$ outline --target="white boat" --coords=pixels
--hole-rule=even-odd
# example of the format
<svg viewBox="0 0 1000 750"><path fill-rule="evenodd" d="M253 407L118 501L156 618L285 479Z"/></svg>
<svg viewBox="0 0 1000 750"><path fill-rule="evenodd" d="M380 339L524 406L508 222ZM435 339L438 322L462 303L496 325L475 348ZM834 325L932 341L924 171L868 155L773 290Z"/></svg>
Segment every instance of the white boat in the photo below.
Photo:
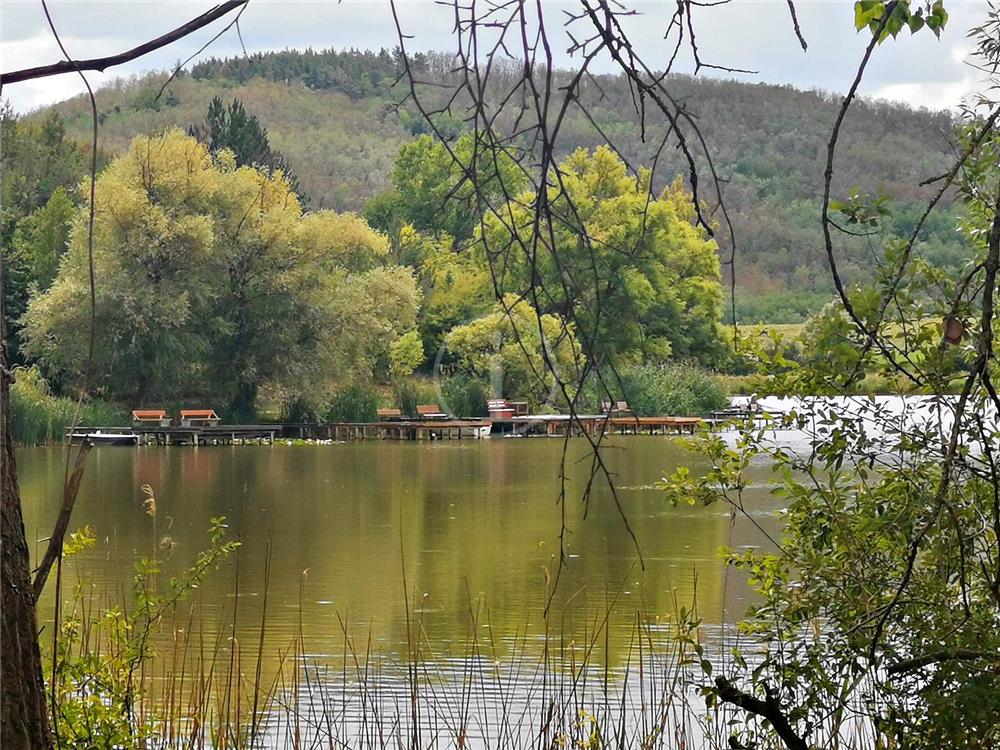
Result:
<svg viewBox="0 0 1000 750"><path fill-rule="evenodd" d="M478 439L490 437L491 429L491 424L486 424L484 425L461 427L461 433L463 438L468 437Z"/></svg>
<svg viewBox="0 0 1000 750"><path fill-rule="evenodd" d="M96 445L100 444L109 445L134 445L137 441L137 436L133 433L122 433L106 432L99 430L92 432L73 432L70 439L75 442L86 441Z"/></svg>

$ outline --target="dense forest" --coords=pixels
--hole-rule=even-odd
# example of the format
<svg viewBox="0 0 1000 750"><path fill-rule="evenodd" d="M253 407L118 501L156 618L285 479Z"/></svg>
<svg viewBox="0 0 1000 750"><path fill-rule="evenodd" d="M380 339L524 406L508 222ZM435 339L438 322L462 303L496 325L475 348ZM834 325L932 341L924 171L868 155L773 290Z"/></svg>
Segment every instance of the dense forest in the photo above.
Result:
<svg viewBox="0 0 1000 750"><path fill-rule="evenodd" d="M570 202L595 236L604 238L590 255L568 225L555 234L562 259L561 267L535 266L512 254L503 272L508 280L498 300L490 255L530 229L530 192L514 159L495 162L495 175L480 186L494 200L506 200L514 223L476 219L468 185L445 145L426 134L403 143L393 160L389 186L367 202L363 213L306 208L284 155L270 144L266 128L237 100L226 106L217 96L187 132L175 127L138 136L98 172L92 234L85 197L90 185L77 173L87 154L65 134L59 114L49 113L39 125L4 111L4 262L5 317L13 361L20 366L14 390L21 422L34 403L40 415L64 410L49 398L47 388L64 395L91 387L107 403L138 405L194 398L218 404L228 419L253 420L264 411L292 418L371 419L382 401L412 410L415 383L434 375L430 400L444 400L457 414L482 414L488 392L519 396L533 405L568 403L545 364L547 350L564 379L616 360L639 385L645 366L652 366L657 388L673 377L667 366L678 361L715 369L734 366L721 334L722 291L717 245L696 222L691 196L680 179L653 195L648 169L638 182L611 148L577 149L561 163L563 192L553 198L553 209L568 214ZM606 278L598 317L573 315L581 300L567 295L528 298L534 285L590 275L595 265ZM474 153L473 134L460 134L452 148L465 159ZM654 388L642 387L648 409L664 408ZM27 168L59 159L67 168L50 172ZM696 411L724 401L718 389ZM90 339L91 322L100 335Z"/></svg>
<svg viewBox="0 0 1000 750"><path fill-rule="evenodd" d="M106 157L124 151L135 136L177 126L187 129L202 122L215 94L228 102L237 99L265 125L271 144L295 177L305 208L362 211L369 200L391 186L394 160L401 144L428 131L425 121L404 100L395 53L322 50L272 52L198 63L159 92L167 76L160 74L119 81L100 91L101 148ZM725 184L725 196L737 236L737 316L740 322L798 322L819 309L831 296L817 223L823 157L830 126L836 116L836 96L786 87L677 76L671 89L695 113ZM842 159L835 189L841 195L857 192L892 195L897 202L884 234L906 234L930 188L918 183L943 171L951 153L952 119L948 113L920 111L880 101L866 101L853 108L841 136ZM612 138L629 165L651 164L658 146L649 121L645 143L629 88L616 76L599 76L582 86L586 109L572 110L563 131L564 157L579 146L592 149ZM925 228L917 251L934 265L951 266L963 255L962 238L954 232L957 207L938 213ZM39 123L52 111L61 114L69 137L84 143L89 133L89 106L79 97L29 116ZM454 76L452 59L437 53L415 58L421 80L434 84ZM870 259L870 240L859 238L844 262L843 272L850 281ZM669 150L660 155L657 176L666 182L685 171L679 153ZM458 116L439 119L439 129L457 139L465 127ZM728 258L728 239L720 237L720 252ZM432 85L425 96L435 105Z"/></svg>

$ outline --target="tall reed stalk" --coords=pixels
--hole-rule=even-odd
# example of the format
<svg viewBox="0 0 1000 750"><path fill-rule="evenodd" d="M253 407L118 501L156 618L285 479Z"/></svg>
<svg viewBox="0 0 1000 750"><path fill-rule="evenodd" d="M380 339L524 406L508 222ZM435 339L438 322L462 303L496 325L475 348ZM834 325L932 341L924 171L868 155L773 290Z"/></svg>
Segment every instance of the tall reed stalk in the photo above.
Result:
<svg viewBox="0 0 1000 750"><path fill-rule="evenodd" d="M233 577L232 608L213 633L196 605L164 611L147 647L138 648L125 606L82 586L64 611L56 691L62 738L113 737L111 747L214 750L336 748L343 749L497 748L501 750L683 749L725 747L724 714L709 715L691 685L699 673L697 621L684 611L667 627L639 612L593 611L582 631L569 632L563 619L542 622L538 633L526 626L508 634L496 634L487 602L468 596L467 638L444 648L422 622L417 591L409 590L408 644L397 654L376 645L371 628L357 634L341 616L337 651L317 658L308 644L309 626L303 614L305 575L301 584L296 628L284 642L275 640L266 607L244 646L235 627L242 599L247 593L268 597L270 563L254 593L242 590L247 581ZM611 627L625 628L628 645L622 658L612 661L608 654ZM122 710L107 689L123 690L131 679L128 718L108 716L109 710ZM140 653L141 666L127 661Z"/></svg>
<svg viewBox="0 0 1000 750"><path fill-rule="evenodd" d="M65 439L67 430L73 426L76 409L76 401L70 398L54 396L36 368L17 368L14 383L10 391L12 415L12 426L14 441L20 445L38 445L62 443ZM101 401L86 401L81 404L79 426L120 426L128 424L127 415L115 406Z"/></svg>

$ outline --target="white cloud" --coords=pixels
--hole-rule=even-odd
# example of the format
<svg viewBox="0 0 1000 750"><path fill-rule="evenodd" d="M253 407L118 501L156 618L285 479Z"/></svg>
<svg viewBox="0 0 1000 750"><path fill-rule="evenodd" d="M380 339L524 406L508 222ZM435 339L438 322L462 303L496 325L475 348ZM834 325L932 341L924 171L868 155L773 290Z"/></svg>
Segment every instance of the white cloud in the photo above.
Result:
<svg viewBox="0 0 1000 750"><path fill-rule="evenodd" d="M915 108L924 107L930 109L955 108L963 102L984 91L989 84L988 76L970 65L973 49L966 39L953 44L942 61L941 66L955 72L950 75L951 80L933 80L887 83L878 87L870 94L875 97L903 103Z"/></svg>
<svg viewBox="0 0 1000 750"><path fill-rule="evenodd" d="M913 108L926 108L936 110L955 107L964 99L978 90L978 83L969 77L952 83L909 83L889 84L881 87L872 94L877 98L903 103Z"/></svg>
<svg viewBox="0 0 1000 750"><path fill-rule="evenodd" d="M86 92L82 82L75 73L28 81L10 86L4 92L5 96L9 96L19 110L27 110L53 103ZM0 67L6 70L27 68L52 63L64 58L51 34L41 33L31 37L9 40L0 40ZM103 39L93 38L82 40L75 37L69 37L62 40L69 50L86 47L113 49L121 45L123 40L110 38ZM93 87L111 79L111 75L94 72L87 75Z"/></svg>
<svg viewBox="0 0 1000 750"><path fill-rule="evenodd" d="M803 89L846 90L868 38L867 32L855 33L850 0L797 0L798 15L810 49L803 54L792 31L785 0L738 0L730 5L695 8L699 47L705 61L759 70L758 76L738 75L743 80L795 85ZM911 37L907 32L879 47L867 74L861 93L936 108L952 107L976 84L963 62L968 50L966 30L982 21L986 3L949 0L951 19L940 41L926 30ZM244 40L251 51L314 47L395 47L396 33L387 0L252 0L240 22ZM73 35L65 43L76 57L117 52L174 27L207 10L213 3L205 0L147 1L143 2L49 0L58 28ZM4 70L59 60L61 56L49 38L44 16L36 0L6 0L0 4L0 50ZM404 32L415 36L406 43L413 50L452 49L452 12L432 0L402 0L397 4ZM653 65L667 61L671 47L663 38L674 3L638 0L629 4L641 13L626 23L635 44ZM4 94L21 110L60 100L83 89L72 75L6 87ZM125 77L153 69L166 69L191 54L223 27L222 21L175 44L113 72ZM563 12L575 3L559 0L543 1L557 62L572 64L563 52L569 43L562 30ZM232 31L219 39L204 55L227 56L241 54L239 43ZM691 69L690 53L684 63ZM95 82L108 79L95 74ZM598 68L611 70L606 62Z"/></svg>

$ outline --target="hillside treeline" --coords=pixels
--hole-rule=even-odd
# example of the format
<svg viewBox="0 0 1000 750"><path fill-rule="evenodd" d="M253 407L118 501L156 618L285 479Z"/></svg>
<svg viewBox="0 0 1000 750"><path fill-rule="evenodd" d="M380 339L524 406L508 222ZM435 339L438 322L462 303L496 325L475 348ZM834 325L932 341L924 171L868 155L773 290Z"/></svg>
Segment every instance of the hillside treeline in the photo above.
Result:
<svg viewBox="0 0 1000 750"><path fill-rule="evenodd" d="M566 408L569 395L558 387L557 377L574 384L611 361L635 374L647 409L688 387L671 366L682 361L716 369L733 366L721 334L721 276L716 244L695 221L691 198L680 179L652 195L649 172L638 182L611 148L578 149L561 162L562 192L553 196L552 210L568 216L572 202L582 227L561 224L553 236L561 264L535 267L513 254L502 272L509 280L498 300L489 259L500 248L522 243L530 225L530 189L512 157L498 161L491 197L512 196L503 214L515 221L479 221L462 195L470 189L445 145L426 134L405 143L394 157L389 186L367 202L364 214L306 207L283 154L271 147L266 127L238 101L227 106L216 96L199 122L138 136L98 172L92 237L83 150L66 137L57 113L49 113L41 126L4 111L4 264L5 314L13 361L20 366L21 402L58 404L48 397L88 390L117 405L164 404L187 398L216 405L229 419L254 420L264 411L290 418L369 419L384 398L413 414L412 378L435 378L429 400L447 399L449 409L466 416L484 411L487 393L525 399L532 405ZM538 280L553 289L572 276L571 286L584 291L595 263L605 283L599 300L572 295L529 297ZM464 133L453 143L456 153L472 159L474 138ZM58 158L68 168L49 174L35 168ZM580 230L600 239L589 253L579 242ZM723 402L717 388L699 410ZM96 281L92 340L90 274Z"/></svg>
<svg viewBox="0 0 1000 750"><path fill-rule="evenodd" d="M156 100L163 75L118 82L100 93L103 149L120 153L135 135L199 121L213 96L239 100L265 124L274 147L284 155L312 209L357 210L388 185L393 158L402 143L427 131L426 124L409 105L397 106L405 94L398 80L402 68L394 51L276 51L197 64ZM694 112L725 184L725 197L736 230L738 314L741 321L795 322L818 310L831 296L817 219L826 141L839 103L834 95L779 86L676 76L671 81L672 92ZM948 161L952 126L951 115L869 100L854 107L842 133L835 187L840 196L854 191L891 194L899 203L886 233L907 234L929 189L918 183L943 171ZM600 76L583 84L582 102L597 128L581 108L571 111L562 136L563 157L579 147L594 148L610 140L631 165L651 164L663 126L650 114L644 143L631 92L619 76ZM932 263L946 266L962 255L961 240L954 231L955 215L947 210L925 228L919 250ZM427 54L413 59L429 105L437 104L449 93L438 85L455 75L453 60L444 54ZM79 99L56 105L73 137L84 139L88 131L89 108ZM842 270L848 279L862 277L871 263L867 241L849 243ZM677 151L666 148L659 160L655 185L660 189L686 170ZM457 138L464 129L460 111L437 122L443 131ZM496 87L517 71L498 71ZM728 240L720 237L720 252L729 257Z"/></svg>

